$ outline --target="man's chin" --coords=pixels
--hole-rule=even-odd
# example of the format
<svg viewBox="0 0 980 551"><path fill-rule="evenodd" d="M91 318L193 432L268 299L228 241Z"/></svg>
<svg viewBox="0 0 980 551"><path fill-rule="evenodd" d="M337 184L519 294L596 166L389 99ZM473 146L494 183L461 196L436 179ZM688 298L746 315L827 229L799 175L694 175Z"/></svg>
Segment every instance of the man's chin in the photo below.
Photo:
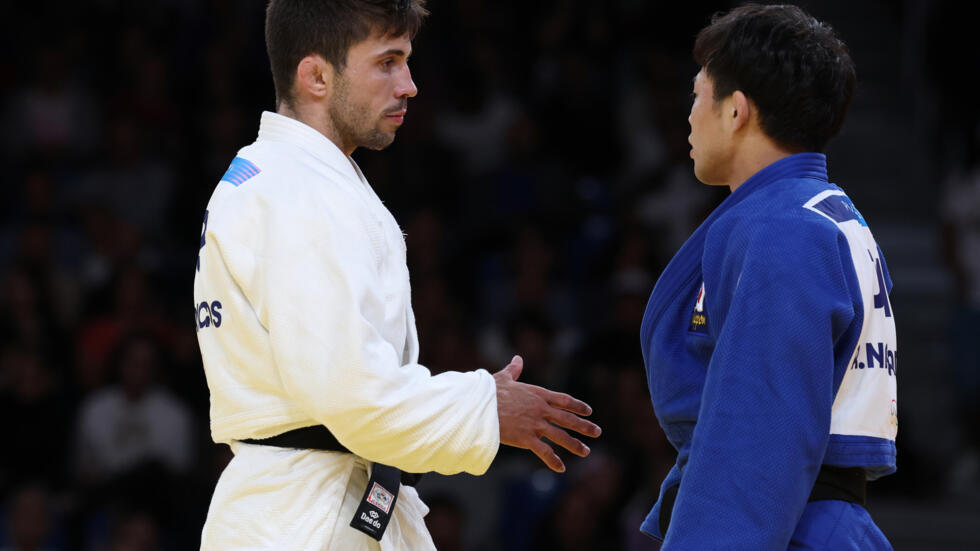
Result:
<svg viewBox="0 0 980 551"><path fill-rule="evenodd" d="M359 147L374 150L383 150L393 143L395 137L395 133L386 133L375 135L359 144Z"/></svg>

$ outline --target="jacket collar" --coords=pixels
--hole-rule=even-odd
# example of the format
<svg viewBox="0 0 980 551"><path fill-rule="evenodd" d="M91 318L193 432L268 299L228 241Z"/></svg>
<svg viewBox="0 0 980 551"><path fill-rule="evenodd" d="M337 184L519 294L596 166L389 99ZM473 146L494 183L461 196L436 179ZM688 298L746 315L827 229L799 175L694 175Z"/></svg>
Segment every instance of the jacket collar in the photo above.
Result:
<svg viewBox="0 0 980 551"><path fill-rule="evenodd" d="M272 141L288 143L299 147L313 156L356 182L364 181L359 169L351 158L344 154L335 143L315 129L295 119L274 112L264 111L261 117L257 141Z"/></svg>
<svg viewBox="0 0 980 551"><path fill-rule="evenodd" d="M826 165L826 157L823 153L808 152L791 155L772 163L754 174L733 192L730 198L738 198L734 201L727 200L723 203L737 203L750 193L775 181L792 178L810 178L828 181Z"/></svg>

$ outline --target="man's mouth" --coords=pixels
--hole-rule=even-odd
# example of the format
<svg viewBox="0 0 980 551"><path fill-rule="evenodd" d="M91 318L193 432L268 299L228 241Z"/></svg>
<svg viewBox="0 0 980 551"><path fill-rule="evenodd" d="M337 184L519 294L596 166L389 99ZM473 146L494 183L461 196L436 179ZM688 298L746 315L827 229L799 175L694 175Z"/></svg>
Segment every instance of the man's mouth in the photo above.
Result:
<svg viewBox="0 0 980 551"><path fill-rule="evenodd" d="M403 123L405 116L407 112L407 109L403 109L388 113L384 116L388 119L399 124Z"/></svg>

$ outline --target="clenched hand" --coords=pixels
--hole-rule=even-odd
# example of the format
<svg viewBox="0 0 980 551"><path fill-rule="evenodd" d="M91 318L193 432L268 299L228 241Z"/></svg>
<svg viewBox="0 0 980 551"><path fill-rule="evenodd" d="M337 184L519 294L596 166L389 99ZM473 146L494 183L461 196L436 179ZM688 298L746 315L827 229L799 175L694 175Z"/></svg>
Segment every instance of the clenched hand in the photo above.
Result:
<svg viewBox="0 0 980 551"><path fill-rule="evenodd" d="M588 456L590 449L559 426L593 438L601 434L600 427L580 417L591 415L591 407L567 394L554 392L538 386L522 383L517 380L523 368L523 359L515 355L510 364L493 375L496 383L497 405L500 430L500 442L507 445L530 450L542 460L548 467L557 472L565 472L565 466L549 444L543 441L543 437L581 457Z"/></svg>

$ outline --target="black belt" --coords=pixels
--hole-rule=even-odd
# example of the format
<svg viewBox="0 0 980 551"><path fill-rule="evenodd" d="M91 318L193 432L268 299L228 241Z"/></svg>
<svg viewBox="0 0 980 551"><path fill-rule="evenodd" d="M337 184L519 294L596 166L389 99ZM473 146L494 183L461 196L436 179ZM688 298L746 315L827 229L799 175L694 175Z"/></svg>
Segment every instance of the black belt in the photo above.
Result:
<svg viewBox="0 0 980 551"><path fill-rule="evenodd" d="M840 500L864 506L866 499L866 469L858 467L838 467L826 465L822 465L808 500L810 502L825 500ZM665 537L668 528L679 485L673 485L665 490L661 503L659 526L661 535Z"/></svg>
<svg viewBox="0 0 980 551"><path fill-rule="evenodd" d="M383 535L398 497L400 483L414 487L423 475L403 472L395 467L374 463L365 493L350 525L379 541ZM322 424L288 431L272 437L261 439L242 439L244 443L296 449L310 449L349 453L353 453L337 440L335 436Z"/></svg>
<svg viewBox="0 0 980 551"><path fill-rule="evenodd" d="M867 473L865 469L860 467L838 467L822 465L817 478L808 500L810 502L825 500L840 500L864 506L866 501Z"/></svg>

